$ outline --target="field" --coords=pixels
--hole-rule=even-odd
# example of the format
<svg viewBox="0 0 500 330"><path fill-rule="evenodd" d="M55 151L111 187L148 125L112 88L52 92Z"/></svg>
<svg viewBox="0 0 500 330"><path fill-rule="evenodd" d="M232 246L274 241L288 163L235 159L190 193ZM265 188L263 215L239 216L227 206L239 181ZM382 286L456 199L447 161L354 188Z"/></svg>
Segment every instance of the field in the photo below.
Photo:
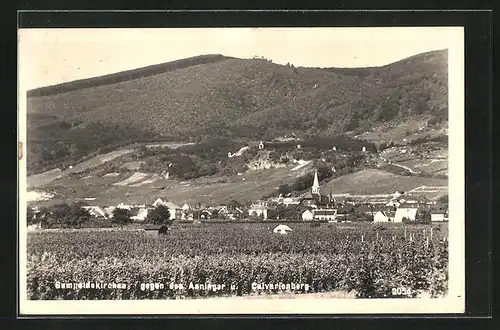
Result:
<svg viewBox="0 0 500 330"><path fill-rule="evenodd" d="M413 176L403 176L376 169L370 169L348 174L332 180L325 185L324 190L326 193L331 188L334 193L343 193L371 195L380 194L391 194L395 191L403 191L407 192L412 190L421 186L439 186L448 187L448 180L442 179ZM447 189L434 193L425 194L428 197L433 198L445 194Z"/></svg>
<svg viewBox="0 0 500 330"><path fill-rule="evenodd" d="M302 223L289 224L293 231L286 235L273 234L275 224L259 223L255 224L177 224L163 237L140 230L90 231L43 231L28 233L27 282L29 299L37 300L56 299L175 299L221 297L254 297L259 295L324 294L339 292L358 298L405 297L394 291L403 289L409 297L429 296L434 297L445 295L447 290L448 262L447 225L433 225L432 235L429 226L419 226L358 224L354 225L324 224L318 226ZM126 283L127 289L108 288L99 290L86 288L56 289L56 283ZM212 289L190 287L190 283L220 285ZM278 284L276 286L258 287L254 283ZM170 283L178 285L170 289Z"/></svg>
<svg viewBox="0 0 500 330"><path fill-rule="evenodd" d="M112 176L94 176L82 178L67 177L58 179L49 184L45 185L43 189L56 195L53 199L41 203L40 205L52 204L69 200L84 200L84 198L96 198L94 204L103 206L120 204L120 202L129 203L145 203L154 201L157 197L163 197L181 205L185 203L191 204L200 203L214 204L226 203L232 199L243 200L257 200L273 191L282 183L292 184L299 176L311 171L311 166L307 165L296 170L292 170L295 165L291 165L285 168L277 168L248 171L241 175L221 176L208 176L186 181L159 178L151 174L142 178L141 180L122 185L116 185L133 176L134 172Z"/></svg>

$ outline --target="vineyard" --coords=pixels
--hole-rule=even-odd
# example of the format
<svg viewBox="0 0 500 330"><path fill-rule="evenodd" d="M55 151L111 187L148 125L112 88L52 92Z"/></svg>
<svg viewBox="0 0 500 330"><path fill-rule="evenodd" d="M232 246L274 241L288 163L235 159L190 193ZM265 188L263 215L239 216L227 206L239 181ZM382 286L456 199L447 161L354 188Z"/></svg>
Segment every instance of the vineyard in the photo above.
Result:
<svg viewBox="0 0 500 330"><path fill-rule="evenodd" d="M267 286L256 291L253 283L283 283L308 284L292 292L298 294L340 291L349 292L358 298L394 298L395 288L397 293L406 292L396 297L418 297L424 294L433 297L446 295L448 278L448 248L446 228L437 226L420 226L374 225L342 227L338 224L323 224L316 226L305 224L290 224L294 231L287 235L272 234L273 224L260 223L256 224L213 224L207 225L177 224L164 236L138 231L53 231L28 233L27 279L28 299L175 299L286 293L291 287ZM83 287L57 288L56 283L89 283L127 283L126 289L106 288L98 290ZM190 283L225 284L216 290L202 290L193 288ZM183 284L172 289L170 283Z"/></svg>

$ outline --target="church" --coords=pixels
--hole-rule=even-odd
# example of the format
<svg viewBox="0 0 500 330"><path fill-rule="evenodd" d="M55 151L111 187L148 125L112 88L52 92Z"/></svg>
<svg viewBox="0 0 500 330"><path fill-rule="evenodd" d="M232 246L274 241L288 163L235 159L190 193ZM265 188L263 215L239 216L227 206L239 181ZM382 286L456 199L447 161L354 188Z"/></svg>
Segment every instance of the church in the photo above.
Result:
<svg viewBox="0 0 500 330"><path fill-rule="evenodd" d="M301 204L307 206L320 209L329 209L334 208L335 204L335 200L334 200L330 189L330 195L321 194L318 176L317 170L315 170L313 184L311 188L311 192L305 197L301 199Z"/></svg>

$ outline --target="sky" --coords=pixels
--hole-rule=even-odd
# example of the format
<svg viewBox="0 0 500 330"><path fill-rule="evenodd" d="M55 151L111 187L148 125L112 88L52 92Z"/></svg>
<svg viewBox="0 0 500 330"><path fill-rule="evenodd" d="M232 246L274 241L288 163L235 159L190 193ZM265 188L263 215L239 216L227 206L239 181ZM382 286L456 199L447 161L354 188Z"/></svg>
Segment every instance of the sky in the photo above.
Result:
<svg viewBox="0 0 500 330"><path fill-rule="evenodd" d="M296 66L317 67L360 67L385 65L419 53L449 48L450 42L456 40L457 31L462 32L461 28L449 27L388 27L384 28L198 28L184 29L180 28L158 29L20 29L18 35L18 69L23 88L25 90L93 77L204 54L218 54L241 58L251 58L256 55L271 59L274 63L283 64L290 63Z"/></svg>

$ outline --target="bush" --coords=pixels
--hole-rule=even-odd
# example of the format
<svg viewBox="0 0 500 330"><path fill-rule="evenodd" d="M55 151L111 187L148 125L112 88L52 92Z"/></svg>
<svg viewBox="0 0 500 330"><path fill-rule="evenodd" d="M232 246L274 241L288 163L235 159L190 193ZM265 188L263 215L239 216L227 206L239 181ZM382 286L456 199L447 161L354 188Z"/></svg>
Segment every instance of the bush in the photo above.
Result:
<svg viewBox="0 0 500 330"><path fill-rule="evenodd" d="M170 219L170 212L168 208L166 206L162 205L158 205L157 207L148 213L146 220L149 224L150 223L157 225L164 224L168 226L172 225L173 219Z"/></svg>

